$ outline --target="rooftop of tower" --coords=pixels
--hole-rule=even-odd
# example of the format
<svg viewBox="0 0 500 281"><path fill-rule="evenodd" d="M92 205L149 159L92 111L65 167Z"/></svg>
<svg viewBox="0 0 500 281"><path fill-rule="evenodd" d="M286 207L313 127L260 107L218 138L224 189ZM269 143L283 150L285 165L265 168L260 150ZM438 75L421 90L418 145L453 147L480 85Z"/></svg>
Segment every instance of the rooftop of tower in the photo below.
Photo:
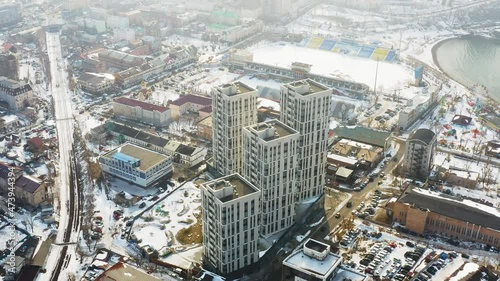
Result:
<svg viewBox="0 0 500 281"><path fill-rule="evenodd" d="M224 203L253 193L259 191L258 189L246 181L238 174L233 174L211 181L205 185L215 191L217 197L220 201Z"/></svg>
<svg viewBox="0 0 500 281"><path fill-rule="evenodd" d="M290 87L295 89L296 93L303 95L307 95L323 91L330 89L329 88L310 79L306 79L304 80L300 80L296 81L286 84L287 87Z"/></svg>
<svg viewBox="0 0 500 281"><path fill-rule="evenodd" d="M277 120L270 120L263 122L250 126L250 131L254 131L261 138L266 141L270 141L276 139L288 136L292 134L296 134L296 131Z"/></svg>
<svg viewBox="0 0 500 281"><path fill-rule="evenodd" d="M247 92L256 91L256 90L249 86L239 81L234 82L221 85L221 88L226 89L231 89L227 95L230 96L247 93Z"/></svg>

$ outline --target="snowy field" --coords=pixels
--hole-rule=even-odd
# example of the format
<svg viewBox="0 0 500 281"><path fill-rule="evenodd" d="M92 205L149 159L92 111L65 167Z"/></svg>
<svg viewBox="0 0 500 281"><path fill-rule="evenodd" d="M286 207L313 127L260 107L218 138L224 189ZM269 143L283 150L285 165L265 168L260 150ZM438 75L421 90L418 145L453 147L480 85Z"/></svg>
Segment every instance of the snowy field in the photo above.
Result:
<svg viewBox="0 0 500 281"><path fill-rule="evenodd" d="M292 62L298 62L307 63L313 65L311 69L312 73L330 76L367 84L373 90L378 63L377 91L389 91L406 87L412 80L412 72L401 65L393 63L381 62L329 52L286 44L273 44L267 46L257 47L251 50L254 54L254 61L271 65L289 68L291 67Z"/></svg>
<svg viewBox="0 0 500 281"><path fill-rule="evenodd" d="M182 187L169 195L165 200L160 202L149 211L142 215L142 217L135 222L133 231L139 239L143 239L141 246L149 245L159 250L169 246L169 239L171 239L171 245L180 245L175 239L175 236L180 229L187 227L197 221L194 213L200 213L201 202L200 191L193 182L188 182ZM153 219L147 223L145 218Z"/></svg>

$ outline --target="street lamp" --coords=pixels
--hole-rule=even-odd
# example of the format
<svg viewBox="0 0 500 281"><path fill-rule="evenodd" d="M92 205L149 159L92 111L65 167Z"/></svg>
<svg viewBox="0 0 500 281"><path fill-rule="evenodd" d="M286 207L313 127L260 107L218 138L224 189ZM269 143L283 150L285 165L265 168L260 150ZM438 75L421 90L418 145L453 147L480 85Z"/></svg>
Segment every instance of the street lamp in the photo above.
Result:
<svg viewBox="0 0 500 281"><path fill-rule="evenodd" d="M379 102L378 101L378 99L376 91L377 80L378 76L378 72L379 58L377 58L376 69L375 77L374 86L375 103Z"/></svg>

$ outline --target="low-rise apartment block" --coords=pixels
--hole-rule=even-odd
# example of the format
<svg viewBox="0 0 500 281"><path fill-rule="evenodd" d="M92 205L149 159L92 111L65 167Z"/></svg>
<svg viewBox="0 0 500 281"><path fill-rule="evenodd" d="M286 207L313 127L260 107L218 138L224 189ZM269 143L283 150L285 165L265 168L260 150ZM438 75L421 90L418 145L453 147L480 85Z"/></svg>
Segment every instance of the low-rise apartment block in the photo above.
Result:
<svg viewBox="0 0 500 281"><path fill-rule="evenodd" d="M31 105L33 101L33 94L31 86L25 82L21 82L9 79L5 77L0 77L0 101L4 101L9 105L10 109L15 111L23 109Z"/></svg>
<svg viewBox="0 0 500 281"><path fill-rule="evenodd" d="M170 122L170 109L167 107L150 103L145 102L125 97L121 97L113 100L113 107L114 115L120 117L156 126L158 127L165 126Z"/></svg>
<svg viewBox="0 0 500 281"><path fill-rule="evenodd" d="M173 162L189 167L195 166L203 162L207 154L207 149L202 147L196 147L171 140L126 126L112 122L108 122L105 124L92 129L92 134L97 137L98 141L102 141L106 137L106 133L109 133L116 137L121 142L129 142L151 150L165 154L172 157Z"/></svg>
<svg viewBox="0 0 500 281"><path fill-rule="evenodd" d="M43 181L37 178L30 176L24 174L22 169L18 167L9 165L6 163L0 162L0 190L4 193L9 192L9 185L10 183L9 178L14 178L14 191L16 199L16 202L26 204L32 207L38 207L42 203L48 201L49 197L47 193L47 188Z"/></svg>
<svg viewBox="0 0 500 281"><path fill-rule="evenodd" d="M178 98L177 100L173 101L169 104L171 111L172 118L177 118L181 116L187 112L197 112L201 109L209 107L211 108L212 104L212 100L210 97L206 97L197 95L188 94Z"/></svg>

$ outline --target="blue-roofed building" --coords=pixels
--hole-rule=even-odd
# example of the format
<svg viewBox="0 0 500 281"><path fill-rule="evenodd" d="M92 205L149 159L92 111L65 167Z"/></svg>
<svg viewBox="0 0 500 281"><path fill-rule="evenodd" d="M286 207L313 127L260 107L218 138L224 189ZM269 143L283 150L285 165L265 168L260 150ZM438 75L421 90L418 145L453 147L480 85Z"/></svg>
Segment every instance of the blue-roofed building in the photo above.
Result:
<svg viewBox="0 0 500 281"><path fill-rule="evenodd" d="M122 162L129 163L132 167L136 167L140 166L140 159L124 154L120 152L118 152L114 154L113 153L112 158Z"/></svg>
<svg viewBox="0 0 500 281"><path fill-rule="evenodd" d="M129 143L126 143L121 146L101 156L99 160L104 173L123 179L143 187L147 187L157 182L172 176L173 170L171 157L166 155L149 150Z"/></svg>

